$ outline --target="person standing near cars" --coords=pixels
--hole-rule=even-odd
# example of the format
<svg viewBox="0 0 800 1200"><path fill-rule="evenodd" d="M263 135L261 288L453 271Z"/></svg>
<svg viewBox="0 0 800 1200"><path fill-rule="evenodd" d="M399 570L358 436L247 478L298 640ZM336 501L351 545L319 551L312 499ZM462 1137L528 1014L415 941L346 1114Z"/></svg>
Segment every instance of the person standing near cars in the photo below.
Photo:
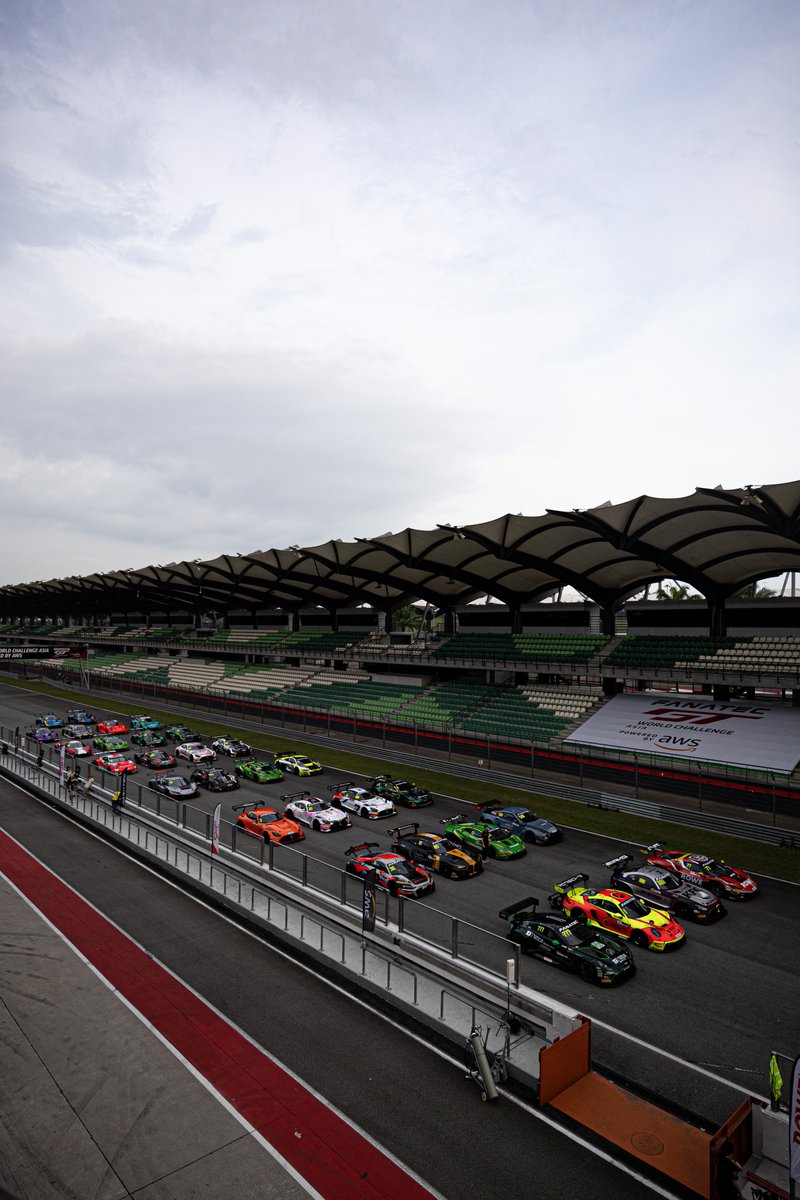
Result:
<svg viewBox="0 0 800 1200"><path fill-rule="evenodd" d="M735 1160L733 1143L728 1140L724 1142L720 1148L717 1162L716 1177L718 1200L736 1200L743 1195L738 1180L743 1167Z"/></svg>

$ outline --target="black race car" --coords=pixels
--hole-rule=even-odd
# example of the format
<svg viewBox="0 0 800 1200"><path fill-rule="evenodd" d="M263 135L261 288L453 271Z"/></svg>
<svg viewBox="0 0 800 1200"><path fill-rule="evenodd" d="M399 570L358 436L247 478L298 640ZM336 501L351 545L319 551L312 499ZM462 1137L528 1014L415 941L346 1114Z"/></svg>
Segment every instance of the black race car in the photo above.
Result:
<svg viewBox="0 0 800 1200"><path fill-rule="evenodd" d="M363 877L374 869L376 886L393 895L414 898L421 897L434 891L435 885L434 880L428 872L393 852L380 852L377 843L365 843L349 848L345 853L348 857L345 868L347 872Z"/></svg>
<svg viewBox="0 0 800 1200"><path fill-rule="evenodd" d="M368 780L369 789L378 795L386 797L397 803L414 808L431 805L433 801L431 792L406 780L391 777L387 775L379 775Z"/></svg>
<svg viewBox="0 0 800 1200"><path fill-rule="evenodd" d="M589 927L584 923L556 913L537 914L538 901L532 896L501 909L499 916L508 921L507 939L519 945L523 953L576 973L585 981L605 985L621 982L634 974L636 969L630 950L611 935Z"/></svg>
<svg viewBox="0 0 800 1200"><path fill-rule="evenodd" d="M192 742L202 742L202 735L181 724L166 726L164 733L168 739L177 743Z"/></svg>
<svg viewBox="0 0 800 1200"><path fill-rule="evenodd" d="M624 854L607 861L604 865L612 871L611 880L613 886L637 896L642 897L659 907L665 908L679 917L708 922L721 918L727 911L717 896L708 890L681 880L679 876L656 865L645 863L635 868L629 867L634 857L629 854Z"/></svg>
<svg viewBox="0 0 800 1200"><path fill-rule="evenodd" d="M148 785L150 789L177 801L184 801L196 797L198 793L197 785L189 781L181 775L159 775L149 778Z"/></svg>
<svg viewBox="0 0 800 1200"><path fill-rule="evenodd" d="M240 787L240 783L234 774L227 772L215 767L199 767L192 771L190 778L192 782L200 785L213 792L221 792L235 790Z"/></svg>
<svg viewBox="0 0 800 1200"><path fill-rule="evenodd" d="M419 833L419 826L417 822L389 829L387 832L393 835L392 850L413 863L452 879L465 879L479 874L484 868L479 854L471 855L463 848L455 845L441 834L429 832Z"/></svg>
<svg viewBox="0 0 800 1200"><path fill-rule="evenodd" d="M135 762L153 770L159 771L169 769L174 767L176 761L174 756L162 750L156 749L146 749L134 753L134 758Z"/></svg>
<svg viewBox="0 0 800 1200"><path fill-rule="evenodd" d="M240 740L227 735L215 735L211 741L212 748L215 752L235 758L245 758L252 756L252 747Z"/></svg>

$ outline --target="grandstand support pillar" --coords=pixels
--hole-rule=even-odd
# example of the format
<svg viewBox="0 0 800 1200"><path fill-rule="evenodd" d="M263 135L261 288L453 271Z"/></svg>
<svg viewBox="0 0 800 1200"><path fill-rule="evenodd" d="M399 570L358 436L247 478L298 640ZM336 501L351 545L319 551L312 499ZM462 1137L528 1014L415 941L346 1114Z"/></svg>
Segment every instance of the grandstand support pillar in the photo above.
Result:
<svg viewBox="0 0 800 1200"><path fill-rule="evenodd" d="M522 634L522 615L520 607L513 607L510 612L511 622L511 634Z"/></svg>
<svg viewBox="0 0 800 1200"><path fill-rule="evenodd" d="M719 638L726 636L727 626L727 615L724 602L720 600L711 600L710 597L708 601L709 623L709 636Z"/></svg>
<svg viewBox="0 0 800 1200"><path fill-rule="evenodd" d="M339 627L338 610L334 609L329 610L330 617L331 631L336 633L339 632Z"/></svg>
<svg viewBox="0 0 800 1200"><path fill-rule="evenodd" d="M257 630L258 626L258 618L257 609L251 610L251 614L252 628Z"/></svg>
<svg viewBox="0 0 800 1200"><path fill-rule="evenodd" d="M602 607L600 611L600 630L602 634L608 637L614 637L616 630L616 625L615 612L613 607Z"/></svg>
<svg viewBox="0 0 800 1200"><path fill-rule="evenodd" d="M455 624L455 614L453 609L446 609L444 613L444 632L447 637L452 636L456 633Z"/></svg>
<svg viewBox="0 0 800 1200"><path fill-rule="evenodd" d="M791 703L792 707L800 707L800 689L792 689L791 696Z"/></svg>
<svg viewBox="0 0 800 1200"><path fill-rule="evenodd" d="M388 634L394 631L394 614L391 608L386 608L384 615L384 632Z"/></svg>

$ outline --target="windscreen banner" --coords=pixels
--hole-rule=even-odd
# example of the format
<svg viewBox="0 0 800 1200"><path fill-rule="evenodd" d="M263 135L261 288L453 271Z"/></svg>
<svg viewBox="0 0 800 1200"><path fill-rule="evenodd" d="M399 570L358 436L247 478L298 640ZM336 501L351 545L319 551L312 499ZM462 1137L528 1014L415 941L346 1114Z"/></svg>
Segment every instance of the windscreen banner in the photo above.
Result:
<svg viewBox="0 0 800 1200"><path fill-rule="evenodd" d="M650 695L637 694L615 696L565 739L565 744L601 747L644 754L667 755L688 760L756 767L789 774L800 760L800 709L735 700L723 701L707 696Z"/></svg>

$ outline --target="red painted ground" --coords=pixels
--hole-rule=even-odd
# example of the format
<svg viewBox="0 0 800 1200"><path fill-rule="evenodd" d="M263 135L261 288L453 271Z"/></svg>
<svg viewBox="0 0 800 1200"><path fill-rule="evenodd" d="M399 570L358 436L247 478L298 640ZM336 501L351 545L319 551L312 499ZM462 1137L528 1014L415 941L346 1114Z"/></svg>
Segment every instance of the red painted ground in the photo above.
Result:
<svg viewBox="0 0 800 1200"><path fill-rule="evenodd" d="M325 1200L430 1200L431 1193L328 1108L180 982L146 954L6 834L0 830L0 870L127 1001L204 1077Z"/></svg>

